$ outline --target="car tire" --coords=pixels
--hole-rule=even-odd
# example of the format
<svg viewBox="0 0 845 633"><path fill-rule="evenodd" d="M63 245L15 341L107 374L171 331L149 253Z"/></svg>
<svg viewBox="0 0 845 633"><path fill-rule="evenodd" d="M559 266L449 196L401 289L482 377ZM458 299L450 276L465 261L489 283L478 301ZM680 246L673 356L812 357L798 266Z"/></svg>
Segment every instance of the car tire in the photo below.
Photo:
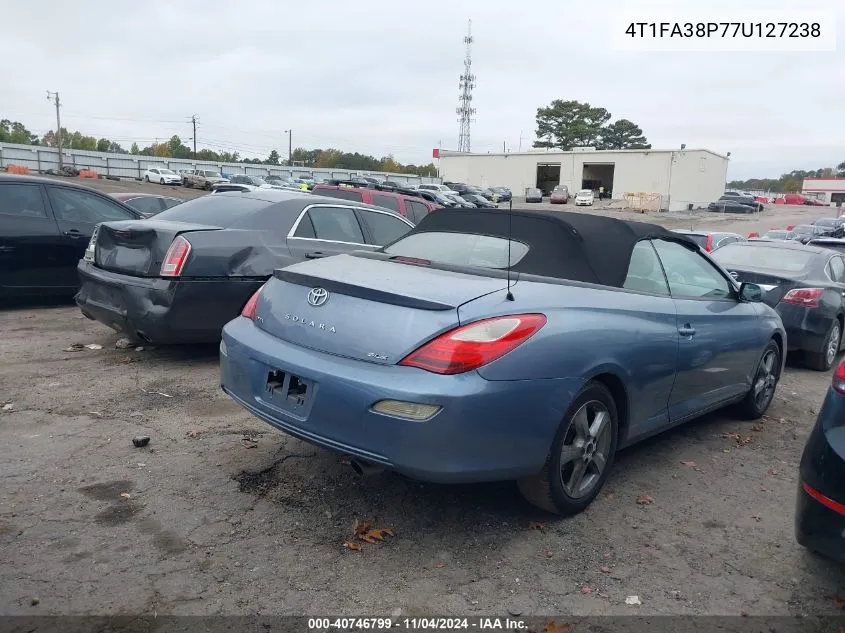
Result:
<svg viewBox="0 0 845 633"><path fill-rule="evenodd" d="M183 183L182 183L185 188L191 188L191 186L188 180L187 179L183 179Z"/></svg>
<svg viewBox="0 0 845 633"><path fill-rule="evenodd" d="M147 176L146 174L144 178L146 183L149 183L150 181L148 174Z"/></svg>
<svg viewBox="0 0 845 633"><path fill-rule="evenodd" d="M618 415L616 403L609 389L601 382L589 382L575 397L556 434L544 466L538 474L518 479L517 485L524 498L530 503L546 511L563 516L572 516L585 510L599 493L605 482L613 464L618 438ZM580 494L573 494L572 485L580 489ZM604 421L603 425L597 420L600 413ZM603 459L600 463L595 460L597 454ZM588 473L590 477L587 485L584 480ZM580 479L576 473L577 469L580 473Z"/></svg>
<svg viewBox="0 0 845 633"><path fill-rule="evenodd" d="M839 352L841 346L842 332L842 325L838 318L834 318L830 326L823 342L821 348L818 352L808 352L806 355L806 365L811 369L818 371L829 371L832 367Z"/></svg>
<svg viewBox="0 0 845 633"><path fill-rule="evenodd" d="M205 182L203 188L205 190L211 190L211 184L207 182Z"/></svg>
<svg viewBox="0 0 845 633"><path fill-rule="evenodd" d="M739 404L737 408L740 417L747 420L756 420L763 416L771 404L781 375L782 361L782 355L779 345L772 339L764 349L756 368L751 387L745 397Z"/></svg>
<svg viewBox="0 0 845 633"><path fill-rule="evenodd" d="M159 182L159 184L163 186L165 183L164 179L162 177Z"/></svg>

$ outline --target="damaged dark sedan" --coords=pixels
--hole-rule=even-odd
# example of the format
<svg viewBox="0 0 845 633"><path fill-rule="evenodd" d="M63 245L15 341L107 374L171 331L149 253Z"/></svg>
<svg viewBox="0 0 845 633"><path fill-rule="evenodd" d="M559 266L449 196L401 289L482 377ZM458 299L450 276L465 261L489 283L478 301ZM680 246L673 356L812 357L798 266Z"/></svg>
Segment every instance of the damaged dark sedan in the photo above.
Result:
<svg viewBox="0 0 845 633"><path fill-rule="evenodd" d="M293 263L359 250L372 250L398 239L413 227L413 223L385 209L318 196L271 189L248 192L228 192L191 200L143 221L106 222L95 229L78 270L82 286L75 299L85 317L96 320L137 341L162 344L215 342L219 339L223 325L237 315L254 292L272 275L273 270Z"/></svg>

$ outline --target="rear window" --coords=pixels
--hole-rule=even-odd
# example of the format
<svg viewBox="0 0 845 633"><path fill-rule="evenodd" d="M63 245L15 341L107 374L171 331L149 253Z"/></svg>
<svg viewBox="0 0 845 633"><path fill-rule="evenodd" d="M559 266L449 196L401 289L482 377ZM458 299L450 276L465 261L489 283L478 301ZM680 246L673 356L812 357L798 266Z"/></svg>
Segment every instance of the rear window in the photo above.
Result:
<svg viewBox="0 0 845 633"><path fill-rule="evenodd" d="M320 188L314 192L314 194L335 198L358 202L362 202L362 197L361 192L351 188L329 189L324 189Z"/></svg>
<svg viewBox="0 0 845 633"><path fill-rule="evenodd" d="M236 195L223 193L205 196L184 202L157 215L155 220L162 220L203 224L227 227L266 208L271 204L266 201L243 197Z"/></svg>
<svg viewBox="0 0 845 633"><path fill-rule="evenodd" d="M809 245L823 248L840 252L845 252L845 242L828 242L816 240L810 240Z"/></svg>
<svg viewBox="0 0 845 633"><path fill-rule="evenodd" d="M503 238L483 235L446 232L423 232L408 235L383 250L390 255L417 258L452 265L491 268L508 268L508 240ZM529 252L529 247L522 242L510 241L511 261L511 266L518 263Z"/></svg>
<svg viewBox="0 0 845 633"><path fill-rule="evenodd" d="M799 272L807 268L815 253L796 249L785 248L780 246L749 246L737 244L731 244L717 250L712 256L725 268L738 268L749 267L776 271Z"/></svg>

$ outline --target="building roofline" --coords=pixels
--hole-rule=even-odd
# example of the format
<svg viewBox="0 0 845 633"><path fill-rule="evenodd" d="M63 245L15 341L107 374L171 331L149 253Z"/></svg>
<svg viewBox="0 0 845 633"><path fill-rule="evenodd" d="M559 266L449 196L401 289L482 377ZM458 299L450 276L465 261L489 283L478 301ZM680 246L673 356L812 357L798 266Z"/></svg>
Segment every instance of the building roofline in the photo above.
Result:
<svg viewBox="0 0 845 633"><path fill-rule="evenodd" d="M495 156L503 157L514 156L540 156L563 155L600 155L632 153L630 154L659 153L702 152L710 154L725 160L730 160L727 156L705 148L685 148L684 150L678 149L626 149L604 150L580 150L582 151L571 150L565 151L561 150L542 152L544 151L500 152L481 153L475 152L460 152L453 150L440 149L440 158L465 156L470 157Z"/></svg>
<svg viewBox="0 0 845 633"><path fill-rule="evenodd" d="M823 177L806 177L802 179L805 181L845 181L845 177L832 176L827 178Z"/></svg>

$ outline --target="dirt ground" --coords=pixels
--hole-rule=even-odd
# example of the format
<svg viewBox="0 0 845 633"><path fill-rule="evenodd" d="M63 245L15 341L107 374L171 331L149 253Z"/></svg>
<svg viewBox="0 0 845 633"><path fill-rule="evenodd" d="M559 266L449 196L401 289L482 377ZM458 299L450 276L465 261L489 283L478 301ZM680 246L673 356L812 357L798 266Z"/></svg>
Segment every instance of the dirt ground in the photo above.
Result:
<svg viewBox="0 0 845 633"><path fill-rule="evenodd" d="M217 348L114 349L117 334L83 317L71 303L6 307L0 311L0 402L10 404L0 411L0 614L357 614L366 615L649 614L841 614L836 598L845 596L845 570L803 550L793 540L793 515L800 453L831 376L789 366L768 416L758 423L739 422L721 413L696 421L623 452L603 493L589 510L574 519L552 518L524 503L512 483L452 486L423 484L388 473L361 479L339 457L279 433L234 405L218 388ZM395 530L395 536L357 552L343 549L357 519ZM784 225L787 214L808 214L800 209L771 211L772 226ZM134 448L132 437L150 435L149 446ZM102 345L102 349L65 350L75 343ZM739 231L746 219L718 221ZM160 188L134 183L108 183L125 188ZM636 503L641 494L654 499L650 505ZM660 217L667 225L690 220ZM635 594L641 606L624 603Z"/></svg>

